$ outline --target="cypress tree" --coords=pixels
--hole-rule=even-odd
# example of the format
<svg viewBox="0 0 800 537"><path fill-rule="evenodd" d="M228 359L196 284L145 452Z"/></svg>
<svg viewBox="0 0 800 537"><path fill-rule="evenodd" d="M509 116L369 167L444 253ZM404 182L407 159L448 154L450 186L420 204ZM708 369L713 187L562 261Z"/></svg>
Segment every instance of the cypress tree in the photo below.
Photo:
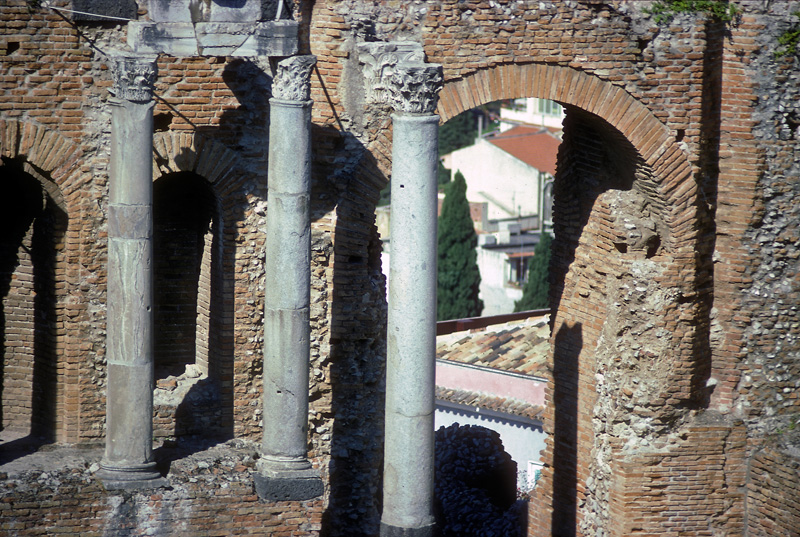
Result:
<svg viewBox="0 0 800 537"><path fill-rule="evenodd" d="M462 174L457 172L452 182L446 185L444 198L438 224L438 280L437 303L437 320L445 320L480 316L484 303L478 297L480 281L480 276L477 264L477 236L475 232L466 195L466 183Z"/></svg>
<svg viewBox="0 0 800 537"><path fill-rule="evenodd" d="M551 249L552 239L549 233L544 232L534 250L534 255L530 263L527 281L523 288L523 295L521 299L515 302L515 312L546 308L549 306L549 267L551 255Z"/></svg>

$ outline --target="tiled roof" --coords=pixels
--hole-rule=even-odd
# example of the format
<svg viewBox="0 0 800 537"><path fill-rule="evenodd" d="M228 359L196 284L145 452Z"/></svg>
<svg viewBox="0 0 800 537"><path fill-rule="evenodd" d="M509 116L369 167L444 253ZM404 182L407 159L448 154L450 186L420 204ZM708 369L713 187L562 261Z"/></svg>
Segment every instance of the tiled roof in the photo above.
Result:
<svg viewBox="0 0 800 537"><path fill-rule="evenodd" d="M486 137L487 141L536 169L555 176L557 151L561 141L547 130L541 127L534 127L519 125L497 135Z"/></svg>
<svg viewBox="0 0 800 537"><path fill-rule="evenodd" d="M505 398L483 393L470 391L445 388L438 386L436 388L436 399L458 404L486 409L524 417L531 419L539 419L544 407L532 404L513 398Z"/></svg>
<svg viewBox="0 0 800 537"><path fill-rule="evenodd" d="M450 361L481 366L534 376L542 376L549 347L549 316L542 316L490 326L479 331L453 333L437 337L437 358Z"/></svg>

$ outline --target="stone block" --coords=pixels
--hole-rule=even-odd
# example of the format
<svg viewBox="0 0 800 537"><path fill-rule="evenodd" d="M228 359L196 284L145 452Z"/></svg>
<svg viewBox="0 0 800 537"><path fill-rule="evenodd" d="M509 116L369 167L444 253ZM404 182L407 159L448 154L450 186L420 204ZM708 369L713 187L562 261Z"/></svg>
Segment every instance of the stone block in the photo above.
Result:
<svg viewBox="0 0 800 537"><path fill-rule="evenodd" d="M73 0L72 5L73 10L81 13L70 13L71 18L76 21L94 21L101 22L110 20L105 17L115 17L135 20L137 16L137 3L133 0Z"/></svg>
<svg viewBox="0 0 800 537"><path fill-rule="evenodd" d="M318 477L291 477L287 478L269 477L258 474L254 474L254 482L259 498L268 501L301 501L308 500L322 496L324 492L324 486L322 480Z"/></svg>
<svg viewBox="0 0 800 537"><path fill-rule="evenodd" d="M162 53L180 57L195 56L228 56L241 57L274 56L281 57L294 55L297 51L297 41L298 25L296 21L278 21L253 23L211 22L194 24L190 22L137 22L128 24L128 45L138 53Z"/></svg>

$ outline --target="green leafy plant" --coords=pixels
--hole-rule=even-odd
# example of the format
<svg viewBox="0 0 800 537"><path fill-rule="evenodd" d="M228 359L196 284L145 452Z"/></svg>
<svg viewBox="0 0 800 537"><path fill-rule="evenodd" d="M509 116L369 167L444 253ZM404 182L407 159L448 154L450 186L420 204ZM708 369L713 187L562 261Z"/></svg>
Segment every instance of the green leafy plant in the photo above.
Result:
<svg viewBox="0 0 800 537"><path fill-rule="evenodd" d="M778 37L778 42L781 48L774 53L775 57L778 58L788 55L793 55L798 53L798 44L800 44L800 25L796 25ZM796 11L791 14L800 19L800 11Z"/></svg>
<svg viewBox="0 0 800 537"><path fill-rule="evenodd" d="M680 13L705 13L727 23L733 22L741 12L740 8L734 4L724 0L660 0L653 3L650 7L645 9L645 12L652 14L657 25L669 24L676 15Z"/></svg>
<svg viewBox="0 0 800 537"><path fill-rule="evenodd" d="M540 242L536 246L534 250L534 255L530 262L527 281L523 288L523 295L521 299L515 302L515 312L546 308L549 306L549 268L551 253L552 238L549 233L544 232L541 236Z"/></svg>
<svg viewBox="0 0 800 537"><path fill-rule="evenodd" d="M447 320L480 316L483 309L483 301L479 299L480 274L477 264L477 238L471 218L469 205L466 195L467 185L462 174L457 171L453 181L445 185L445 194L438 222L438 259L437 320Z"/></svg>

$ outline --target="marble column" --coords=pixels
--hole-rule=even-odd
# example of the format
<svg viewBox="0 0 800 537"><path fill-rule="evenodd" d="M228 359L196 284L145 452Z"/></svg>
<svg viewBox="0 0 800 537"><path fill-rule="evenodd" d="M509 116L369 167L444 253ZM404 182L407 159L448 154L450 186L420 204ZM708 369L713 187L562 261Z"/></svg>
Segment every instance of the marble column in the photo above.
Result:
<svg viewBox="0 0 800 537"><path fill-rule="evenodd" d="M304 500L323 494L323 485L318 473L311 465L307 457L310 338L310 216L309 212L311 151L310 128L311 123L310 74L316 60L315 56L293 56L278 62L273 83L273 96L270 100L268 187L265 274L263 406L263 439L255 479L257 490L262 498L273 500Z"/></svg>
<svg viewBox="0 0 800 537"><path fill-rule="evenodd" d="M434 114L443 80L441 66L421 63L398 64L389 85L394 106L391 192L392 208L391 229L392 245L389 281L383 503L381 535L385 537L434 535L433 493L436 315L437 261L437 204L438 116Z"/></svg>
<svg viewBox="0 0 800 537"><path fill-rule="evenodd" d="M152 173L153 113L152 87L157 73L155 57L118 56L112 58L114 82L109 101L112 109L110 174L108 216L107 370L106 450L97 475L108 488L152 486L161 478L152 457L153 373Z"/></svg>

